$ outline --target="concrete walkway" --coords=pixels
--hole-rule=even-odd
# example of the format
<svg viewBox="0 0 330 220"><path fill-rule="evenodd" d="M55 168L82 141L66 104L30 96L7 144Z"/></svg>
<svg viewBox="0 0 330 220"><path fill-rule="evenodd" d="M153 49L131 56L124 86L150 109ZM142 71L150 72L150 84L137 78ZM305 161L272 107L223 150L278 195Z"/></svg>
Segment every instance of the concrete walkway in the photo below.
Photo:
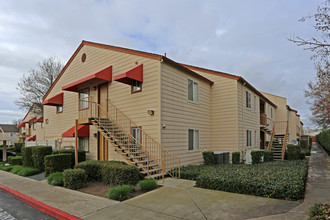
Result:
<svg viewBox="0 0 330 220"><path fill-rule="evenodd" d="M59 187L55 187L42 182L22 177L6 172L0 171L0 184L4 185L10 188L33 198L46 204L75 216L86 219L156 219L263 219L307 219L306 213L309 207L316 202L329 202L330 198L330 159L313 143L313 152L311 157L306 197L303 203L265 198L210 190L193 187L196 182L187 180L179 180L167 178L162 187L126 201L120 203L115 201Z"/></svg>

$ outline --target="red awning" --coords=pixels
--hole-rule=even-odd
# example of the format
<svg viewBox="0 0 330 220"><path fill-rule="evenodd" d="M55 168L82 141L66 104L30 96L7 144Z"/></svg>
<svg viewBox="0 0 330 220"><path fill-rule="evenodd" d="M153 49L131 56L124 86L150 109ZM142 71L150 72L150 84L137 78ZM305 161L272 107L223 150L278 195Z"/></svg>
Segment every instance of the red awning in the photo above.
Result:
<svg viewBox="0 0 330 220"><path fill-rule="evenodd" d="M41 122L42 124L43 120L43 117L38 117L40 118L36 119L36 122Z"/></svg>
<svg viewBox="0 0 330 220"><path fill-rule="evenodd" d="M16 126L19 127L25 127L25 124L29 122L29 120L25 120L23 121L18 125Z"/></svg>
<svg viewBox="0 0 330 220"><path fill-rule="evenodd" d="M34 135L26 139L26 141L35 141L36 139L36 135Z"/></svg>
<svg viewBox="0 0 330 220"><path fill-rule="evenodd" d="M34 117L32 118L27 122L31 123L36 122L37 118L38 117Z"/></svg>
<svg viewBox="0 0 330 220"><path fill-rule="evenodd" d="M63 92L61 93L56 95L42 102L43 105L50 105L52 106L63 105Z"/></svg>
<svg viewBox="0 0 330 220"><path fill-rule="evenodd" d="M97 81L101 82L99 83L106 81L111 82L112 80L112 66L110 66L106 68L96 73L95 73L83 78L76 81L68 84L62 87L62 90L77 92L78 88L79 85L86 82L94 80Z"/></svg>
<svg viewBox="0 0 330 220"><path fill-rule="evenodd" d="M131 80L135 80L141 82L143 82L143 64L141 64L139 65L134 67L126 71L125 72L118 75L114 76L114 81L122 82L123 83L131 85Z"/></svg>
<svg viewBox="0 0 330 220"><path fill-rule="evenodd" d="M89 125L78 125L78 137L89 137ZM62 134L62 137L75 137L75 126L74 126Z"/></svg>

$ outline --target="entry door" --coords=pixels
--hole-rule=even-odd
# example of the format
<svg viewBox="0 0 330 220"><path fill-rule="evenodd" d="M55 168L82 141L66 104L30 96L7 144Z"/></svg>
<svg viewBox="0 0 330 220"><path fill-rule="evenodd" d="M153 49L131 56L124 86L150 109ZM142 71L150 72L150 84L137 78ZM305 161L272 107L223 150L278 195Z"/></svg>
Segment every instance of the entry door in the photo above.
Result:
<svg viewBox="0 0 330 220"><path fill-rule="evenodd" d="M265 149L265 133L261 131L260 132L260 149Z"/></svg>
<svg viewBox="0 0 330 220"><path fill-rule="evenodd" d="M108 83L105 83L98 86L98 104L100 105L99 110L99 117L103 118L107 118L108 107L107 103L108 95Z"/></svg>
<svg viewBox="0 0 330 220"><path fill-rule="evenodd" d="M108 142L107 138L105 138L99 131L98 134L98 160L105 161L109 160L108 159Z"/></svg>

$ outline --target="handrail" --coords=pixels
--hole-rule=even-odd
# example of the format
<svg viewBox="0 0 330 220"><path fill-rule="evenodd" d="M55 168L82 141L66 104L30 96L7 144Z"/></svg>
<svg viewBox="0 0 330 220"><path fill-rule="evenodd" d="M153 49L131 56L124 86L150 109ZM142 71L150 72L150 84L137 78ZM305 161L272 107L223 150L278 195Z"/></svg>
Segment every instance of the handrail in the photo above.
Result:
<svg viewBox="0 0 330 220"><path fill-rule="evenodd" d="M283 161L284 160L286 147L287 143L287 139L289 127L289 123L287 120L286 129L285 135L283 143L281 155Z"/></svg>
<svg viewBox="0 0 330 220"><path fill-rule="evenodd" d="M267 149L268 151L271 150L272 146L275 133L275 125L274 123L272 130L272 132L270 140L268 144L268 148Z"/></svg>

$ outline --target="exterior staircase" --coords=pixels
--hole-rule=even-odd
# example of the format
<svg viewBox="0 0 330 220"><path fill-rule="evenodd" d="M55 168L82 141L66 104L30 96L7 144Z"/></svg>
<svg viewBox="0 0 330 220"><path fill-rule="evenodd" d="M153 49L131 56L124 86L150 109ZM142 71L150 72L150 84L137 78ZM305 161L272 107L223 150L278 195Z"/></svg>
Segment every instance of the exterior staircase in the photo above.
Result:
<svg viewBox="0 0 330 220"><path fill-rule="evenodd" d="M284 160L285 153L288 137L288 121L285 121L281 122L275 122L272 129L271 136L268 146L267 150L269 150L273 151L274 159L275 160Z"/></svg>

